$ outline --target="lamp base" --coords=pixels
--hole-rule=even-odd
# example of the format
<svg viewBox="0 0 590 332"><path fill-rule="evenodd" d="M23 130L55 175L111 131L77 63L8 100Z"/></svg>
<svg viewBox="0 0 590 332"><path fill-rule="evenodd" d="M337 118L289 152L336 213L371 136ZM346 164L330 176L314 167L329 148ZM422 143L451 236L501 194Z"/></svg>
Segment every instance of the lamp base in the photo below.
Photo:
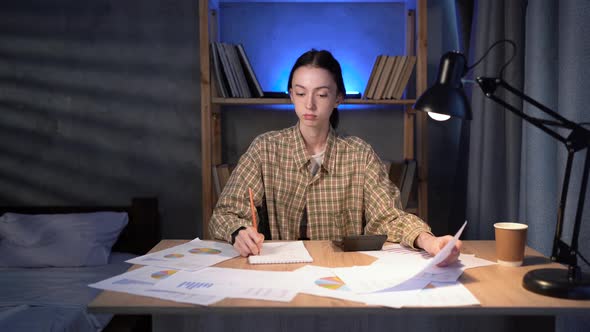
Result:
<svg viewBox="0 0 590 332"><path fill-rule="evenodd" d="M568 269L555 269L547 268L543 269L532 270L526 273L523 279L523 287L528 290L545 296L573 299L590 299L590 276L581 272L575 280L568 280Z"/></svg>

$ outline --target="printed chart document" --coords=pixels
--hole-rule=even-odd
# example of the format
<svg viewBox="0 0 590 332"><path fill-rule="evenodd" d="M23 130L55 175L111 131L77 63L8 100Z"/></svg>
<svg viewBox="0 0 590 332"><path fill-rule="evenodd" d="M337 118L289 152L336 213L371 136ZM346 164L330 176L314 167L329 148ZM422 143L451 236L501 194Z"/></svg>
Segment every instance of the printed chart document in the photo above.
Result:
<svg viewBox="0 0 590 332"><path fill-rule="evenodd" d="M179 271L172 276L156 284L155 288L163 291L180 292L189 294L212 295L225 297L280 301L289 302L296 296L300 289L299 282L301 278L300 274L296 272L263 271L225 268L211 267L192 272L184 271Z"/></svg>
<svg viewBox="0 0 590 332"><path fill-rule="evenodd" d="M452 306L461 306L480 305L479 301L464 285L459 282L453 283L431 283L435 288L427 288L423 289L419 296L413 299L417 301L411 304L413 306L426 306L431 307L435 306L439 307Z"/></svg>
<svg viewBox="0 0 590 332"><path fill-rule="evenodd" d="M377 305L395 308L406 307L438 307L461 306L466 306L479 305L480 303L466 287L459 282L451 283L438 283L434 282L430 283L435 287L430 288L426 288L416 291L402 291L393 293L389 292L383 292L368 294L365 298L365 303L369 305Z"/></svg>
<svg viewBox="0 0 590 332"><path fill-rule="evenodd" d="M368 303L382 297L389 298L397 298L397 294L407 294L408 298L412 294L417 296L422 289L428 285L429 281L419 280L413 280L403 283L392 289L388 289L388 293L384 295L380 293L361 294L353 292L340 278L333 273L331 268L322 267L310 265L307 265L295 271L303 274L300 283L304 285L299 293L309 294L318 296L329 297L359 302ZM399 306L403 305L402 301Z"/></svg>
<svg viewBox="0 0 590 332"><path fill-rule="evenodd" d="M368 266L359 266L352 268L337 268L333 269L334 273L347 284L350 289L358 293L370 293L390 288L399 285L408 280L423 275L427 270L431 269L444 260L450 253L456 242L460 236L467 223L466 221L455 235L436 256L428 258L421 254L401 256L397 264L389 264L383 261L378 261Z"/></svg>
<svg viewBox="0 0 590 332"><path fill-rule="evenodd" d="M121 292L138 295L153 297L168 300L203 305L208 305L222 300L225 297L209 294L190 294L174 291L159 290L153 288L157 283L179 272L179 270L162 268L149 266L145 266L95 283L89 285L89 287L105 290Z"/></svg>
<svg viewBox="0 0 590 332"><path fill-rule="evenodd" d="M309 265L305 265L305 266L296 270L296 271L305 275L302 279L304 285L300 292L302 293L314 295L354 301L362 301L361 296L351 291L342 280L333 273L331 268Z"/></svg>
<svg viewBox="0 0 590 332"><path fill-rule="evenodd" d="M204 241L197 238L187 243L153 253L134 258L126 261L127 263L153 266L157 266L167 268L195 271L218 263L232 258L238 255L233 246L227 243L214 241Z"/></svg>
<svg viewBox="0 0 590 332"><path fill-rule="evenodd" d="M260 255L252 255L248 257L249 264L273 264L296 263L310 263L314 261L305 247L302 241L292 241L290 242L272 242L264 243Z"/></svg>

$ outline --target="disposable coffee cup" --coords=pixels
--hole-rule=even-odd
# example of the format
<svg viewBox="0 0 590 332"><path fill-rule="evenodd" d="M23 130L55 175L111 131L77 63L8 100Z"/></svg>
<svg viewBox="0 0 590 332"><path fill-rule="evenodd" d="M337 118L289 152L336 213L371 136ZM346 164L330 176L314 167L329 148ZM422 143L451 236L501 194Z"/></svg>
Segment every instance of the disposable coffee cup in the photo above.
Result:
<svg viewBox="0 0 590 332"><path fill-rule="evenodd" d="M495 232L497 261L499 265L516 267L521 266L523 262L526 240L526 236L528 225L520 223L506 222L494 223Z"/></svg>

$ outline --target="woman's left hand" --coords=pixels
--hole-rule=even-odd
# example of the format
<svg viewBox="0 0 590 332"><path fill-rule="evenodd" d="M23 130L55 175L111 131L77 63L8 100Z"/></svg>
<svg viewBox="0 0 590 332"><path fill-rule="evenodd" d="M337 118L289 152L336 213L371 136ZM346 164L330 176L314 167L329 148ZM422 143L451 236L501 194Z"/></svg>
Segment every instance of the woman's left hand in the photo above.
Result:
<svg viewBox="0 0 590 332"><path fill-rule="evenodd" d="M442 236L436 237L428 233L421 233L416 240L417 246L423 249L433 256L435 256L447 243L453 239L453 237L449 235ZM452 264L457 261L460 254L460 251L462 244L461 240L457 240L449 255L441 262L436 266L443 267Z"/></svg>

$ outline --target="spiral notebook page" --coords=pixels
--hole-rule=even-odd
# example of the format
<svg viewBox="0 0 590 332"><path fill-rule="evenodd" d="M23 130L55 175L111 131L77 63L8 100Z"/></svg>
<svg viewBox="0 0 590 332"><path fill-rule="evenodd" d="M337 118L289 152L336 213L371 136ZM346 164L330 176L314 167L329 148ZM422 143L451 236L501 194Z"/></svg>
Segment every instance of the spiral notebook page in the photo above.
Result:
<svg viewBox="0 0 590 332"><path fill-rule="evenodd" d="M262 250L260 255L253 255L248 257L249 264L273 264L296 263L310 263L314 261L305 247L302 241L293 241L291 242L265 242L263 245Z"/></svg>

